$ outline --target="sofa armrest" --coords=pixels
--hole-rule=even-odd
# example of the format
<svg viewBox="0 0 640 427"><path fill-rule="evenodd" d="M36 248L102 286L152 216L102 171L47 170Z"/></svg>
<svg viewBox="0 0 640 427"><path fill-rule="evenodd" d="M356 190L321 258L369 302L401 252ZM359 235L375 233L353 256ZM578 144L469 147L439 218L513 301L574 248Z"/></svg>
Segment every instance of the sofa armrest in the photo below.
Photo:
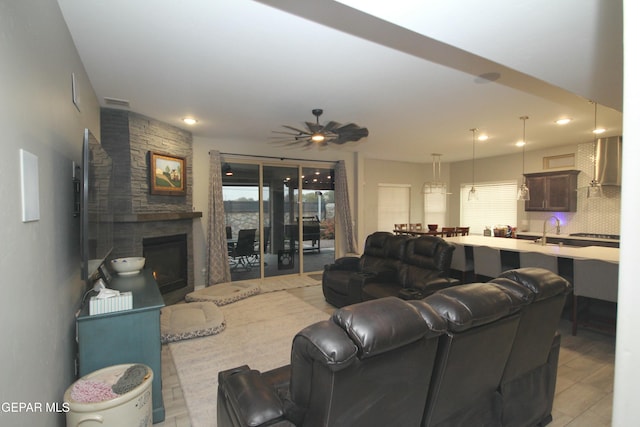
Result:
<svg viewBox="0 0 640 427"><path fill-rule="evenodd" d="M335 260L333 264L329 264L325 265L324 269L328 271L329 270L339 270L358 271L359 267L360 258L353 256L346 257L342 257Z"/></svg>
<svg viewBox="0 0 640 427"><path fill-rule="evenodd" d="M435 278L423 283L415 284L414 285L415 288L420 289L424 297L430 295L439 290L462 284L461 281L457 279L440 277Z"/></svg>
<svg viewBox="0 0 640 427"><path fill-rule="evenodd" d="M363 284L368 281L383 282L398 282L398 274L397 270L390 268L379 268L377 269L366 269L362 271L361 275L364 279Z"/></svg>
<svg viewBox="0 0 640 427"><path fill-rule="evenodd" d="M285 411L283 405L274 388L266 381L262 377L258 371L249 369L246 365L238 368L220 372L218 376L218 426L252 426L271 425L274 421L283 420ZM223 410L227 414L222 415ZM220 407L222 402L224 407Z"/></svg>

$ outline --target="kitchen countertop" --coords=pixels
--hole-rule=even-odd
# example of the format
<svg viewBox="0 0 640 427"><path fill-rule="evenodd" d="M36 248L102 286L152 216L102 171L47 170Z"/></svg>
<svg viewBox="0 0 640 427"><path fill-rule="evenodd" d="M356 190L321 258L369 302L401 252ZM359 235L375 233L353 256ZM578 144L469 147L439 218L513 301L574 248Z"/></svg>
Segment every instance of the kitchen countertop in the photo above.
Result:
<svg viewBox="0 0 640 427"><path fill-rule="evenodd" d="M573 236L569 234L557 234L554 232L547 232L547 238L566 239L576 240L593 241L611 242L615 242L619 243L619 240L613 239L609 239L593 237ZM517 235L522 236L526 236L530 237L541 238L543 233L541 232L517 232Z"/></svg>
<svg viewBox="0 0 640 427"><path fill-rule="evenodd" d="M615 263L619 263L619 249L617 248L598 246L586 246L582 247L568 246L557 244L548 244L544 246L531 240L470 235L466 236L448 237L444 240L454 243L470 246L486 246L502 250L517 252L538 252L562 258L577 259L595 259Z"/></svg>

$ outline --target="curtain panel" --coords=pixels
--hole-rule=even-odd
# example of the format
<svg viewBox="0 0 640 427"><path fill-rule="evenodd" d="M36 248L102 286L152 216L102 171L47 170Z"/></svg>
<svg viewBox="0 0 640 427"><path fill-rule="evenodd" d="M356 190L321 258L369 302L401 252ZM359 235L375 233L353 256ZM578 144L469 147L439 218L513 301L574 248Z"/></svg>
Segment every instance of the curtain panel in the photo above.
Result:
<svg viewBox="0 0 640 427"><path fill-rule="evenodd" d="M206 286L210 286L218 283L231 282L231 277L228 256L225 225L226 223L222 190L222 181L221 160L219 151L212 150L210 153L210 178L209 201L208 236L208 277Z"/></svg>
<svg viewBox="0 0 640 427"><path fill-rule="evenodd" d="M348 253L357 253L358 251L354 233L348 193L347 176L345 162L341 160L337 162L335 169L335 194L337 213L339 217L343 235L346 242L346 248Z"/></svg>

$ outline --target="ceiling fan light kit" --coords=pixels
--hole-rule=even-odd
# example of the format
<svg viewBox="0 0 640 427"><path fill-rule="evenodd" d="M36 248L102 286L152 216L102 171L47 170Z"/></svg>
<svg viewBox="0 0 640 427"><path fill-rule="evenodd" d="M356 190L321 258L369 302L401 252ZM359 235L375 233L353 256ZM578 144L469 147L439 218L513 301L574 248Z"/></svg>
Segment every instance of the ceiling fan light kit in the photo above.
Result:
<svg viewBox="0 0 640 427"><path fill-rule="evenodd" d="M272 131L280 136L273 137L275 143L286 145L295 145L302 144L305 148L313 145L322 146L328 146L328 144L345 144L346 142L357 141L369 135L368 129L364 128L352 123L344 125L334 121L331 121L323 125L319 124L319 117L323 114L323 110L317 108L312 110L312 114L316 117L316 122L305 122L307 129L301 129L293 126L283 125L286 131Z"/></svg>

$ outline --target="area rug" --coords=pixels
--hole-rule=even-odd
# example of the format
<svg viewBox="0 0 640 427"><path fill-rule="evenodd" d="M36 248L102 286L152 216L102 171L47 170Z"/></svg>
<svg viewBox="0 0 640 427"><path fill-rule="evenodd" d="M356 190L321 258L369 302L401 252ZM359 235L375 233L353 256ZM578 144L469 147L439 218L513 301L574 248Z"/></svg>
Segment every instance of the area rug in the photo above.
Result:
<svg viewBox="0 0 640 427"><path fill-rule="evenodd" d="M180 382L193 427L217 427L217 376L219 371L237 367L245 364L260 371L264 371L289 364L291 344L294 335L303 328L318 321L327 319L329 315L286 292L271 292L261 294L221 307L227 323L226 330L217 335L169 344Z"/></svg>

